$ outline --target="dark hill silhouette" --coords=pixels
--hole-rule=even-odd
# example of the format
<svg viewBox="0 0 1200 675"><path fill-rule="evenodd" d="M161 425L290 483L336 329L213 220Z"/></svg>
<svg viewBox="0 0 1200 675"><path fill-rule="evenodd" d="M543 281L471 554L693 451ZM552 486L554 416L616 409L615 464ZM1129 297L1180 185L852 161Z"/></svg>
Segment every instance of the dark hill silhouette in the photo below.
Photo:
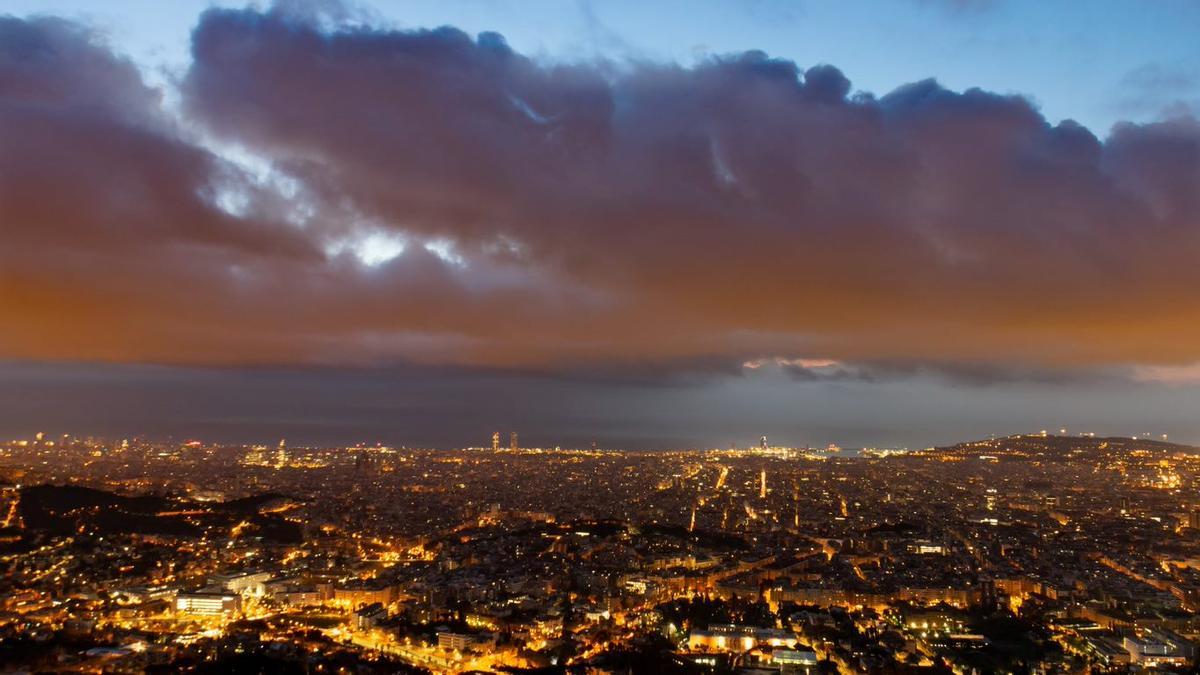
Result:
<svg viewBox="0 0 1200 675"><path fill-rule="evenodd" d="M1164 454L1187 453L1200 453L1200 448L1156 439L1142 438L1039 434L1025 434L963 442L952 445L935 448L927 452L934 454L973 456L988 455L1016 457L1023 456L1038 456L1045 458L1065 457L1072 453L1103 454L1121 455L1135 451L1145 451Z"/></svg>
<svg viewBox="0 0 1200 675"><path fill-rule="evenodd" d="M187 537L198 537L210 528L226 529L241 521L248 521L251 526L247 534L273 541L294 542L301 538L300 528L296 524L273 515L259 512L265 506L287 498L275 493L256 495L223 503L207 503L157 495L126 496L78 485L38 485L22 489L19 507L21 520L27 530L63 535L85 532L101 534L151 534Z"/></svg>

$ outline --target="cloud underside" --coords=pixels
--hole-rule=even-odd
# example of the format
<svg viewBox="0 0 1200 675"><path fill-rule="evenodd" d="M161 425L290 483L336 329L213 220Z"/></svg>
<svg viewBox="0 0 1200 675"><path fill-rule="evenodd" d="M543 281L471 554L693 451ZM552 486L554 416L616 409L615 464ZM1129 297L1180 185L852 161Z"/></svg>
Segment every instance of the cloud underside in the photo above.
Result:
<svg viewBox="0 0 1200 675"><path fill-rule="evenodd" d="M0 358L201 364L368 364L399 362L600 372L613 368L733 368L760 360L821 360L824 364L981 364L1014 372L1142 366L1147 374L1200 360L1200 123L1188 117L1116 126L1104 140L1071 121L1050 125L1027 99L974 89L957 93L925 79L879 97L859 92L831 65L808 68L753 52L715 57L691 67L657 63L547 63L516 53L495 33L471 37L454 29L402 32L273 10L206 11L193 31L191 66L171 93L148 87L137 68L85 27L54 18L0 20Z"/></svg>

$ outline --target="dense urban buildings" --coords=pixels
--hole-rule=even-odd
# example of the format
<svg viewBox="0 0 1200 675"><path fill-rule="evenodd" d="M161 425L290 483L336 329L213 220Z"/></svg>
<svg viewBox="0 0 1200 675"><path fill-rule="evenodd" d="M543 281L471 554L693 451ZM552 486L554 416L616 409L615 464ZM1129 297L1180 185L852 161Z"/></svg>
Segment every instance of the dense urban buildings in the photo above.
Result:
<svg viewBox="0 0 1200 675"><path fill-rule="evenodd" d="M666 451L497 449L497 434L483 447L454 450L378 447L310 448L39 436L0 444L2 586L0 669L21 671L162 672L249 669L452 672L545 669L575 672L1096 672L1195 668L1200 625L1200 456L1193 448L1154 440L1049 435L1044 432L921 450L776 448L757 441L745 448Z"/></svg>

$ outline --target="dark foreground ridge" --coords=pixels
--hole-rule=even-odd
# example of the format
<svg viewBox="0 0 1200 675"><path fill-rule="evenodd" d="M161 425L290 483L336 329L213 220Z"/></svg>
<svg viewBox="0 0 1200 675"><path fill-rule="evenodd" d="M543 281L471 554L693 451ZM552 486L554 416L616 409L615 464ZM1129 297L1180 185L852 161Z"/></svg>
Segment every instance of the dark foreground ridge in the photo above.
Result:
<svg viewBox="0 0 1200 675"><path fill-rule="evenodd" d="M253 536L281 543L297 543L302 538L299 525L264 511L286 505L290 500L278 494L255 495L225 502L211 503L153 494L128 496L77 485L39 485L20 489L19 514L25 528L33 532L61 535L90 535L153 534L198 537L217 529L225 531L239 522L246 522L245 536Z"/></svg>

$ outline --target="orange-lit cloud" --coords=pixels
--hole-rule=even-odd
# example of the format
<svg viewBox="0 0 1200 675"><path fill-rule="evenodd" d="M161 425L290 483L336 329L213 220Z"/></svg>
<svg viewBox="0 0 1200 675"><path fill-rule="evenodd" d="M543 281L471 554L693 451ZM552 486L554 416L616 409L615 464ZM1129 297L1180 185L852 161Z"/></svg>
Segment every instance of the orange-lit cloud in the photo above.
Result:
<svg viewBox="0 0 1200 675"><path fill-rule="evenodd" d="M132 65L82 27L52 19L0 21L0 358L216 364L370 364L394 361L552 369L702 363L790 365L809 372L858 362L981 363L1057 369L1179 365L1200 361L1200 266L1200 124L1190 118L1119 127L1104 141L1073 122L1051 124L1024 98L917 82L878 98L860 92L833 66L800 67L750 51L686 68L668 64L546 64L515 53L498 35L329 27L279 10L211 11L202 16L193 36L193 63L179 86L183 113L170 113Z"/></svg>

